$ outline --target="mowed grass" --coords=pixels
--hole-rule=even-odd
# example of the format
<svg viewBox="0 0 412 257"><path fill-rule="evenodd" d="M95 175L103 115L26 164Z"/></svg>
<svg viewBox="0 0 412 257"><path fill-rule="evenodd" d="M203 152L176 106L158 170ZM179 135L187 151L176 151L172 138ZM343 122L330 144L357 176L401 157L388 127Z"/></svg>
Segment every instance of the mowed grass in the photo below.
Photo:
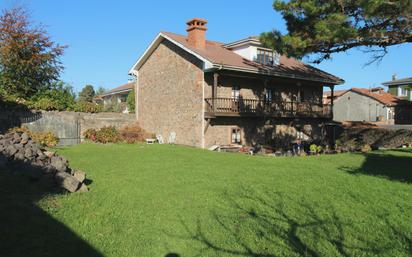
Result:
<svg viewBox="0 0 412 257"><path fill-rule="evenodd" d="M91 181L90 192L82 194L50 194L30 200L35 204L25 210L21 205L3 204L3 209L21 208L24 213L13 211L13 232L0 236L0 245L5 242L6 246L0 249L0 256L134 256L182 256L368 256L412 256L412 150L376 152L368 154L347 154L292 158L276 158L212 152L180 146L160 145L114 145L84 144L73 147L58 149L58 153L70 160L71 166L85 171ZM22 199L28 195L21 194L10 199ZM2 213L1 218L12 219Z"/></svg>

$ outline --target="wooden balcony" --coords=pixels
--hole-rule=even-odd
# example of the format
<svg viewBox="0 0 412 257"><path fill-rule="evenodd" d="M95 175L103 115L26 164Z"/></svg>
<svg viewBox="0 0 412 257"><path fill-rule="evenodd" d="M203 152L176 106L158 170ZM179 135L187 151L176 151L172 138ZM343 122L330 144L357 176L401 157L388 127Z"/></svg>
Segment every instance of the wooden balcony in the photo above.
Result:
<svg viewBox="0 0 412 257"><path fill-rule="evenodd" d="M220 116L230 116L234 117L247 116L261 116L268 117L291 118L317 118L332 119L332 110L331 106L323 106L322 104L309 102L297 102L285 101L281 102L277 101L270 101L255 99L247 99L239 98L241 99L225 98L206 98L206 109L205 113L207 118L212 118Z"/></svg>

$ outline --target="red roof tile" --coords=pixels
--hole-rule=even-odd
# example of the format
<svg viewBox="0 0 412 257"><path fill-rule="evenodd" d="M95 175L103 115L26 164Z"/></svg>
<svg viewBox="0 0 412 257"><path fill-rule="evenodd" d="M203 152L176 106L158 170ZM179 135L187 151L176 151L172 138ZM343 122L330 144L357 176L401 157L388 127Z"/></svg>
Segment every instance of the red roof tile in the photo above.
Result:
<svg viewBox="0 0 412 257"><path fill-rule="evenodd" d="M130 82L128 83L123 85L115 88L103 93L101 96L104 96L117 93L118 92L127 91L127 90L131 91L134 87L134 82Z"/></svg>
<svg viewBox="0 0 412 257"><path fill-rule="evenodd" d="M222 65L267 72L281 76L285 76L297 78L322 81L334 84L340 84L344 81L339 78L328 73L306 64L293 58L289 58L282 55L280 58L280 64L275 66L270 66L264 65L248 60L224 47L222 43L214 41L206 41L206 49L198 49L189 44L187 40L187 37L169 32L161 32L165 35L176 41L197 54L215 64L222 64Z"/></svg>
<svg viewBox="0 0 412 257"><path fill-rule="evenodd" d="M392 106L398 104L401 100L398 98L389 93L385 92L382 90L371 91L371 90L364 88L350 88L352 89L344 90L340 90L334 91L334 99L335 99L345 94L346 92L351 91L371 98L385 105ZM331 93L332 92L328 91L323 93L324 97L323 102L325 104L330 104L330 99Z"/></svg>

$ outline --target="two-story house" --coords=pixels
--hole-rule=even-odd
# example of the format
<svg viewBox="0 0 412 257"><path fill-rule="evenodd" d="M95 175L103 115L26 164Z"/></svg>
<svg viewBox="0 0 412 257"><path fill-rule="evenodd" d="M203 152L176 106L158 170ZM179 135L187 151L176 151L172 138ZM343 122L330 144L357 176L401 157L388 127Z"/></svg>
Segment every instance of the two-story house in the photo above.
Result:
<svg viewBox="0 0 412 257"><path fill-rule="evenodd" d="M176 143L206 148L213 145L225 145L236 144L249 145L279 143L287 144L296 138L320 140L325 123L331 120L333 114L331 109L333 105L322 106L323 87L327 87L333 92L335 85L343 83L342 79L303 63L295 59L280 55L271 49L264 48L255 36L227 44L206 40L207 20L195 18L187 22L187 36L166 32L160 32L129 72L136 77L136 117L141 126L148 131L160 134L166 139L172 131L176 136Z"/></svg>
<svg viewBox="0 0 412 257"><path fill-rule="evenodd" d="M388 87L388 92L400 100L398 104L395 109L395 124L412 124L412 77L400 79L396 79L396 75L392 75L392 80L381 84Z"/></svg>

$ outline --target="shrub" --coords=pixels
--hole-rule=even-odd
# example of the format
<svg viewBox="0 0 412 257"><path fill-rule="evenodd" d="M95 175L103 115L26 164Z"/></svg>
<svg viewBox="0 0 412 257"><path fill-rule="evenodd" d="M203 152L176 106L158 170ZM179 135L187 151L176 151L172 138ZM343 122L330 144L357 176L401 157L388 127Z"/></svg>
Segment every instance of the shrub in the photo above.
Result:
<svg viewBox="0 0 412 257"><path fill-rule="evenodd" d="M54 133L50 132L33 132L29 130L26 126L21 126L23 127L18 127L10 129L9 132L16 133L25 133L29 135L34 141L44 146L51 147L57 146L58 142L59 144L59 139Z"/></svg>
<svg viewBox="0 0 412 257"><path fill-rule="evenodd" d="M366 144L361 147L361 152L366 153L371 151L372 150L370 145L368 144Z"/></svg>
<svg viewBox="0 0 412 257"><path fill-rule="evenodd" d="M316 153L317 151L317 145L315 144L311 144L310 147L310 152Z"/></svg>
<svg viewBox="0 0 412 257"><path fill-rule="evenodd" d="M145 141L145 139L150 137L152 136L151 133L146 132L145 130L140 127L138 123L135 123L135 124L128 126L123 127L120 131L120 133L122 140L128 143L135 143L140 141L141 142Z"/></svg>
<svg viewBox="0 0 412 257"><path fill-rule="evenodd" d="M105 104L103 111L108 112L114 112L118 113L122 112L122 107L121 105L116 99L112 98L109 102Z"/></svg>
<svg viewBox="0 0 412 257"><path fill-rule="evenodd" d="M96 136L96 141L102 143L115 143L119 141L120 139L120 135L116 128L113 126L106 126L108 127L104 127L97 131Z"/></svg>
<svg viewBox="0 0 412 257"><path fill-rule="evenodd" d="M39 110L44 110L48 111L57 110L63 110L66 108L63 106L59 105L58 101L52 99L47 97L44 97L30 104L29 103L29 107Z"/></svg>
<svg viewBox="0 0 412 257"><path fill-rule="evenodd" d="M128 95L126 100L129 112L135 112L135 92L133 89Z"/></svg>
<svg viewBox="0 0 412 257"><path fill-rule="evenodd" d="M74 105L73 110L77 112L78 112L97 113L102 111L102 106L95 103L81 101L79 102L78 102Z"/></svg>
<svg viewBox="0 0 412 257"><path fill-rule="evenodd" d="M97 139L96 134L97 136L97 131L94 129L87 129L83 134L85 139L87 140L96 141Z"/></svg>

